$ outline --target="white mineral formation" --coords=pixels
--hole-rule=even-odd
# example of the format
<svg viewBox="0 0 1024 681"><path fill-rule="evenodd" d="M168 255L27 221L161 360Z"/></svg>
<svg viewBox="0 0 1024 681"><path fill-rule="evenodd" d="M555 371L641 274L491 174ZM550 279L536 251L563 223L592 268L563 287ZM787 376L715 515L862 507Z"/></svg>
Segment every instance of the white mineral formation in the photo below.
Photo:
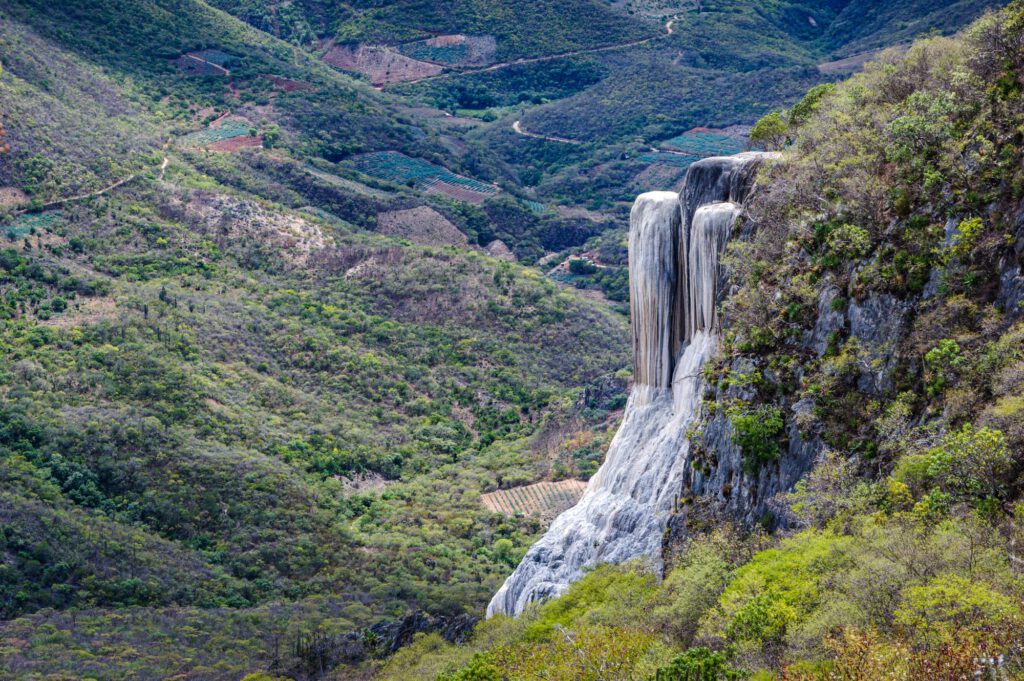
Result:
<svg viewBox="0 0 1024 681"><path fill-rule="evenodd" d="M529 602L560 594L590 566L647 557L660 570L663 533L681 490L689 452L687 429L700 415L703 365L716 349L720 322L716 314L721 255L738 216L761 155L752 153L704 159L690 167L682 193L654 192L638 196L631 213L629 240L631 318L634 348L634 385L621 425L602 464L578 504L559 516L494 596L488 608L488 616L498 613L519 614Z"/></svg>

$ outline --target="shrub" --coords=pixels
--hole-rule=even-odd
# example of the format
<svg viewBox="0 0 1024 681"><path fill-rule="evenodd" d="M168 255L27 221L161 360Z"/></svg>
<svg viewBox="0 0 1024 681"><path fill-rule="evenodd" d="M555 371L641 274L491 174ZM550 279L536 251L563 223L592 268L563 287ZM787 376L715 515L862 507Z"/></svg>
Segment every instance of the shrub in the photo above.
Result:
<svg viewBox="0 0 1024 681"><path fill-rule="evenodd" d="M769 150L778 150L785 146L789 140L788 134L789 128L779 112L772 112L759 119L751 130L750 139L752 144L759 145Z"/></svg>
<svg viewBox="0 0 1024 681"><path fill-rule="evenodd" d="M896 479L921 493L935 491L960 501L977 501L987 498L1002 499L1006 496L1009 484L1008 477L1013 468L1014 458L1001 431L990 428L975 428L968 423L959 431L947 435L939 446L924 453L908 456L901 460L894 474Z"/></svg>
<svg viewBox="0 0 1024 681"><path fill-rule="evenodd" d="M569 269L572 274L581 275L593 274L598 270L597 266L588 260L577 258L569 259Z"/></svg>
<svg viewBox="0 0 1024 681"><path fill-rule="evenodd" d="M733 441L742 451L744 466L748 473L753 474L763 465L777 460L782 453L777 439L784 430L785 424L781 410L773 405L762 405L755 408L734 407L729 410L730 421L734 430Z"/></svg>
<svg viewBox="0 0 1024 681"><path fill-rule="evenodd" d="M740 671L733 669L726 664L726 656L722 653L712 651L704 646L690 649L678 656L668 665L657 670L655 680L660 681L737 681L745 676Z"/></svg>
<svg viewBox="0 0 1024 681"><path fill-rule="evenodd" d="M941 394L951 384L955 377L956 369L964 363L959 344L953 339L942 339L939 344L927 352L925 356L926 380L926 388L928 395L933 397Z"/></svg>
<svg viewBox="0 0 1024 681"><path fill-rule="evenodd" d="M843 224L829 233L826 240L827 245L830 251L840 258L848 260L863 257L869 252L871 245L870 234L864 229L851 224Z"/></svg>

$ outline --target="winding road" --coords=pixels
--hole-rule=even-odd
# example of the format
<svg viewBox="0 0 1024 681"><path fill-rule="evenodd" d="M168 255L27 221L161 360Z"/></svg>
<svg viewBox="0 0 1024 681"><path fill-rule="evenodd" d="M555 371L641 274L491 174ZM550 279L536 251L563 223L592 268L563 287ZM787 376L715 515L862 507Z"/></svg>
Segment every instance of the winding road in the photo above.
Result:
<svg viewBox="0 0 1024 681"><path fill-rule="evenodd" d="M548 136L526 131L522 128L520 120L516 120L512 125L513 131L520 135L541 140L566 144L579 145L584 143L581 141L555 136Z"/></svg>
<svg viewBox="0 0 1024 681"><path fill-rule="evenodd" d="M402 81L396 84L406 85L459 75L470 75L495 71L513 66L551 61L586 54L593 54L641 46L673 34L673 28L674 20L669 20L665 25L665 33L634 41L601 47L583 49L543 56L525 58L504 62L500 62L486 67L457 71L448 71L411 80Z"/></svg>

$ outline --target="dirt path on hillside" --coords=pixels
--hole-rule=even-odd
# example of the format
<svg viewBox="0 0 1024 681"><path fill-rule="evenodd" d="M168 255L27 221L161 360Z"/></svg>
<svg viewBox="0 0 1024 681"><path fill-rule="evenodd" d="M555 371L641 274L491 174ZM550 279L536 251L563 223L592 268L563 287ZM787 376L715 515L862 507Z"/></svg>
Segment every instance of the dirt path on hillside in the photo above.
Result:
<svg viewBox="0 0 1024 681"><path fill-rule="evenodd" d="M226 68L220 65L202 58L196 56L191 54L187 54L183 55L191 59L201 63L205 64L214 68L220 71L226 76L230 76L231 72Z"/></svg>
<svg viewBox="0 0 1024 681"><path fill-rule="evenodd" d="M586 54L593 54L641 46L673 34L673 26L674 20L669 20L665 26L666 33L631 42L601 47L584 49L549 55L519 59L505 62L501 62L485 67L474 69L458 71L448 71L433 75L401 82L406 85L459 75L471 75L495 71L512 66L530 64L556 60Z"/></svg>
<svg viewBox="0 0 1024 681"><path fill-rule="evenodd" d="M121 186L135 179L138 174L132 174L98 190L91 192L61 199L42 204L41 208L48 208L68 203L95 197L100 196Z"/></svg>
<svg viewBox="0 0 1024 681"><path fill-rule="evenodd" d="M521 126L521 121L517 120L512 124L513 131L522 136L553 142L566 144L579 145L583 144L582 141L555 136L551 136L543 135L526 131Z"/></svg>

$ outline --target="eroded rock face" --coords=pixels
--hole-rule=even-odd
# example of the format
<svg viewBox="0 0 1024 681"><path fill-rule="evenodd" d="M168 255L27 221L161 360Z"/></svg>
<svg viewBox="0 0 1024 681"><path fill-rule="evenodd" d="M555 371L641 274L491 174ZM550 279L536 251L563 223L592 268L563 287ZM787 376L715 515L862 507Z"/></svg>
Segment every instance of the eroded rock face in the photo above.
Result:
<svg viewBox="0 0 1024 681"><path fill-rule="evenodd" d="M912 304L887 294L872 294L859 303L851 302L848 313L851 337L859 343L863 353L861 375L858 380L858 390L873 394L880 394L892 388L892 376L898 357L896 346L902 335Z"/></svg>
<svg viewBox="0 0 1024 681"><path fill-rule="evenodd" d="M691 166L681 195L662 191L640 195L632 209L630 227L630 282L634 353L634 385L620 428L610 446L604 462L578 504L558 517L493 598L487 613L518 614L531 601L562 594L591 565L645 558L660 569L665 528L675 509L689 469L690 451L688 428L700 418L701 396L705 388L701 369L717 348L719 333L717 307L721 277L720 257L736 222L762 154L743 154L733 157L705 159Z"/></svg>

